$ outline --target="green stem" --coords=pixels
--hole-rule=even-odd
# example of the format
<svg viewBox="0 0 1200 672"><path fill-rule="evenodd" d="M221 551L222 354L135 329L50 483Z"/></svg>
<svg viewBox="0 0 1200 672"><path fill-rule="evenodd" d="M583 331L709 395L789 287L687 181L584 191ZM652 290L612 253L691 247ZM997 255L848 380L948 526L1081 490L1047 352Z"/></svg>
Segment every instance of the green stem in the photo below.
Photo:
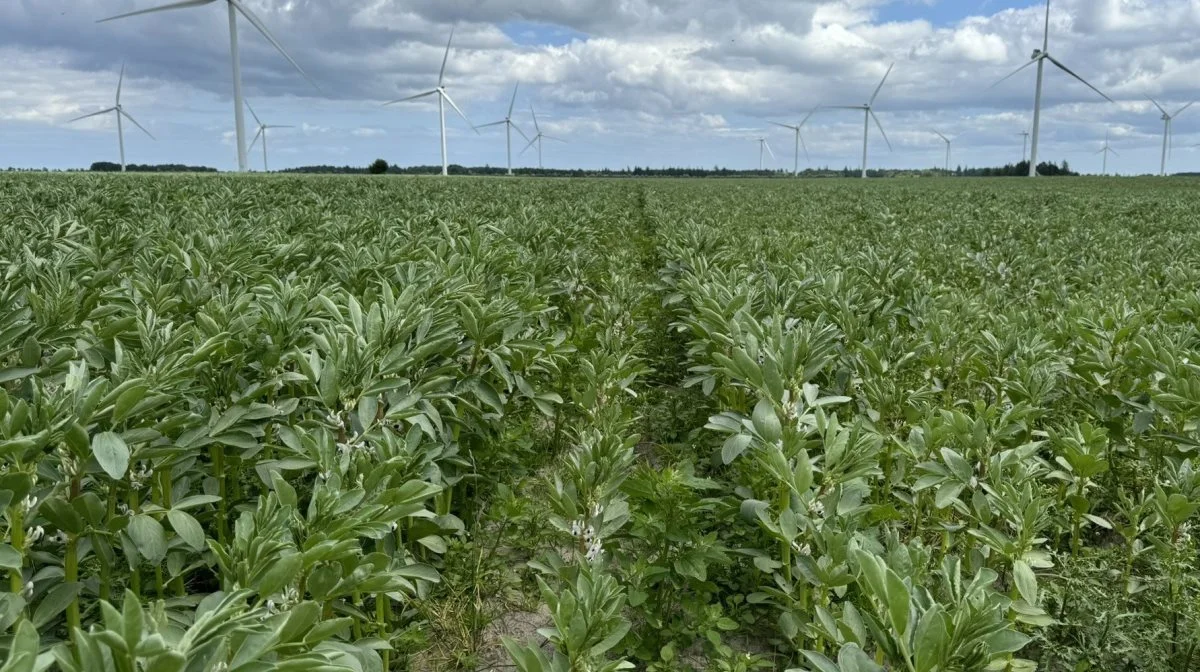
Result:
<svg viewBox="0 0 1200 672"><path fill-rule="evenodd" d="M11 593L20 594L24 586L23 574L25 537L24 530L24 515L20 508L22 504L18 502L10 507L10 534L13 548L20 554L19 566L10 571L10 581Z"/></svg>
<svg viewBox="0 0 1200 672"><path fill-rule="evenodd" d="M224 545L228 538L227 527L227 487L224 469L224 448L220 445L214 445L212 449L212 461L213 477L218 481L218 495L220 499L218 503L218 513L217 528L218 542Z"/></svg>
<svg viewBox="0 0 1200 672"><path fill-rule="evenodd" d="M390 641L390 629L389 624L387 602L389 598L384 593L378 593L375 597L375 605L377 629L376 636L385 641ZM386 649L382 651L383 667L385 671L389 669L390 657L390 651Z"/></svg>
<svg viewBox="0 0 1200 672"><path fill-rule="evenodd" d="M66 583L71 584L78 581L78 570L77 537L69 534L64 555L64 579ZM80 618L80 612L78 595L68 605L66 611L67 624L70 635L74 640L76 630L81 627Z"/></svg>

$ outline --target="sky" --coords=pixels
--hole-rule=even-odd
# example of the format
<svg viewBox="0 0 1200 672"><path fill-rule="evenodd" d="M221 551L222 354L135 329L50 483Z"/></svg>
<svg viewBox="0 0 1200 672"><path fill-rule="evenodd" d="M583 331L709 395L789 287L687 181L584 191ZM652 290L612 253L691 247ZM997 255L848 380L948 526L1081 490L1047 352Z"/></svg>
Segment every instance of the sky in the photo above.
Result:
<svg viewBox="0 0 1200 672"><path fill-rule="evenodd" d="M449 94L476 126L505 118L515 84L520 83L513 119L527 136L535 134L529 107L536 108L541 132L567 141L544 143L545 167L715 166L757 168L759 137L766 137L776 155L767 168L792 169L795 134L770 122L797 124L817 105L862 105L895 63L874 105L892 150L873 123L869 134L871 168L917 168L943 165L946 145L934 132L953 138L951 166L999 165L1021 159L1023 132L1031 125L1035 76L1032 66L993 88L992 84L1025 63L1041 45L1045 6L1035 0L241 0L308 75L310 84L244 16L238 22L244 92L263 122L294 127L268 131L271 169L318 164L365 165L377 157L403 166L440 164L436 98L387 106L383 103L434 88L451 29L455 32L444 79ZM154 138L125 123L126 159L132 163L179 163L236 169L227 0L102 23L97 20L171 0L4 0L0 8L0 166L66 169L119 157L114 115L69 120L111 106L124 62L123 106ZM1149 97L1173 113L1200 94L1200 0L1054 0L1050 17L1050 55L1116 101L1109 102L1052 64L1046 70L1040 159L1068 160L1075 171L1100 172L1106 133L1110 139L1109 171L1133 175L1159 171L1163 136L1162 116ZM855 110L819 109L805 122L800 167L858 167L862 155L863 114ZM475 130L447 108L450 163L503 166L506 161L504 126ZM1200 109L1199 104L1176 119L1168 171L1200 171ZM537 166L537 154L514 132L514 165ZM261 144L249 155L252 170L263 167Z"/></svg>

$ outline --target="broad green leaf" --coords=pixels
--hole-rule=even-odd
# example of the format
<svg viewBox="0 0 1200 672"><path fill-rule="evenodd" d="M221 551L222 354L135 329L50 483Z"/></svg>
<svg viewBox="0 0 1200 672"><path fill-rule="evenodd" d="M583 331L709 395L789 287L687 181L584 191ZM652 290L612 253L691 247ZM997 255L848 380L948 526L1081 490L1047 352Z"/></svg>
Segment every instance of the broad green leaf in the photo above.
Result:
<svg viewBox="0 0 1200 672"><path fill-rule="evenodd" d="M1024 560L1018 559L1013 564L1013 575L1014 581L1022 598L1030 605L1038 605L1038 594L1036 577L1032 569Z"/></svg>
<svg viewBox="0 0 1200 672"><path fill-rule="evenodd" d="M167 550L165 531L159 522L150 516L143 514L137 514L130 519L126 532L134 543L138 551L150 564L156 564L162 561L166 554Z"/></svg>
<svg viewBox="0 0 1200 672"><path fill-rule="evenodd" d="M103 470L114 480L123 479L129 467L130 457L130 451L124 440L118 435L112 432L104 432L94 436L92 440L92 452Z"/></svg>
<svg viewBox="0 0 1200 672"><path fill-rule="evenodd" d="M206 548L205 535L203 528L197 520L183 510L172 509L167 512L168 519L172 527L180 537L195 551L202 551Z"/></svg>

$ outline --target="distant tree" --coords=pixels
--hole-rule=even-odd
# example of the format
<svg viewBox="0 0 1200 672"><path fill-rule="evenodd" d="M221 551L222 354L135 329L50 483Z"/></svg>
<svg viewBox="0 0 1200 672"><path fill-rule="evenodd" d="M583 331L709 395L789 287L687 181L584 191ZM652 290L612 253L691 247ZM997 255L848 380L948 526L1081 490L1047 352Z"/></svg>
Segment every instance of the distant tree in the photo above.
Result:
<svg viewBox="0 0 1200 672"><path fill-rule="evenodd" d="M377 159L369 166L368 170L370 174L383 174L388 171L389 165L384 159Z"/></svg>

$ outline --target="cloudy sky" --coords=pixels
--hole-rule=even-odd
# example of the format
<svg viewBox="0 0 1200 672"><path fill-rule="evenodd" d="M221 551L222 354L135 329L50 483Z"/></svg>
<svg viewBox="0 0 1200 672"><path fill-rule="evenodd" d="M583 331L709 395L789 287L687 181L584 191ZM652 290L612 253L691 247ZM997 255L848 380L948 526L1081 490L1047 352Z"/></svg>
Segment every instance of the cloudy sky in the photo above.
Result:
<svg viewBox="0 0 1200 672"><path fill-rule="evenodd" d="M532 136L529 106L537 107L543 132L569 141L545 146L546 166L613 167L667 165L757 167L757 137L766 134L778 158L769 166L791 168L794 136L769 121L797 122L815 105L863 104L893 61L896 65L875 106L894 149L871 127L871 166L920 167L942 164L945 146L933 130L955 138L953 164L992 165L1019 159L1032 108L1035 71L1032 67L992 89L988 86L1025 62L1040 44L1044 8L1035 0L245 0L320 89L309 83L244 19L238 20L246 96L265 123L296 126L275 131L270 142L271 168L324 163L363 165L378 156L403 165L439 163L436 103L427 101L383 107L382 103L433 87L451 27L456 30L446 76L448 91L476 125L504 118L515 82L522 82L514 118ZM68 124L71 118L111 106L122 61L128 64L122 103L158 140L125 126L128 161L236 167L226 2L96 24L97 19L160 4L164 0L3 0L0 11L0 166L71 168L118 157L114 119L106 116ZM1050 54L1117 101L1109 103L1059 69L1047 69L1041 157L1068 161L1078 170L1098 173L1106 131L1112 135L1110 169L1131 173L1158 171L1163 124L1148 95L1173 112L1200 94L1200 0L1055 0L1050 22ZM863 116L850 110L821 110L804 127L810 158L800 166L858 166ZM452 113L447 120L452 163L504 165L503 128L484 129L479 136ZM1200 104L1177 118L1170 170L1200 169L1200 111ZM535 151L516 158L518 165L536 165ZM251 166L262 167L262 154L254 152Z"/></svg>

